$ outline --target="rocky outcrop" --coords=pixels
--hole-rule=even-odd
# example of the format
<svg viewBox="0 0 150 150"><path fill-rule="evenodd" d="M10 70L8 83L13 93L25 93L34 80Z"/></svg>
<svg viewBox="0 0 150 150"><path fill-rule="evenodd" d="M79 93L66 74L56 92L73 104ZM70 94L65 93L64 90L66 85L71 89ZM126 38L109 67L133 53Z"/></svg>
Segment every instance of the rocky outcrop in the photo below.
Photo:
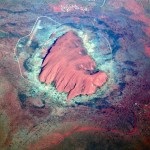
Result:
<svg viewBox="0 0 150 150"><path fill-rule="evenodd" d="M68 100L73 98L81 94L84 95L90 95L94 93L95 93L97 88L102 86L106 81L107 77L106 73L102 72L100 72L94 73L94 72L96 65L94 61L87 53L80 38L72 31L70 31L65 34L59 38L57 40L48 53L45 58L42 65L42 69L40 74L39 79L41 82L45 82L46 84L50 84L54 81L56 88L59 92L64 92L68 93Z"/></svg>

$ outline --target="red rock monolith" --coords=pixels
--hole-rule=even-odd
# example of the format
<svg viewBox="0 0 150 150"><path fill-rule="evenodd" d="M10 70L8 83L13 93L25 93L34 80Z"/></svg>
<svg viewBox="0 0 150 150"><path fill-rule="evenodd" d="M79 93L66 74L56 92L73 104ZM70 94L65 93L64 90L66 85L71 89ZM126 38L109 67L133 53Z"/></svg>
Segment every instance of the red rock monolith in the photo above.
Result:
<svg viewBox="0 0 150 150"><path fill-rule="evenodd" d="M45 82L46 84L50 84L54 81L56 88L58 92L64 92L68 93L68 100L73 98L79 95L90 95L96 92L96 89L100 87L106 82L107 78L106 72L102 72L92 73L95 69L96 65L93 59L88 55L86 50L83 45L82 40L72 31L70 31L65 34L59 38L57 40L48 53L45 58L42 65L42 69L40 74L39 79L41 82Z"/></svg>

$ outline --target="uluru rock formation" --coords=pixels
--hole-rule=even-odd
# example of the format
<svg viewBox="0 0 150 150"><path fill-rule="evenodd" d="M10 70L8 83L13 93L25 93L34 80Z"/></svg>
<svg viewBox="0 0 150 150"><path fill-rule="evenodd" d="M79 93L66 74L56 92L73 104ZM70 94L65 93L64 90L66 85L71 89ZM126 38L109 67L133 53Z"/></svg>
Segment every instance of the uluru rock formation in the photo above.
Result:
<svg viewBox="0 0 150 150"><path fill-rule="evenodd" d="M69 31L60 37L50 49L43 62L41 72L39 76L39 80L46 83L47 84L51 84L53 81L58 92L64 92L68 93L68 97L67 98L68 100L73 98L81 94L84 95L90 95L94 93L95 93L97 88L102 86L106 81L107 77L106 73L102 72L98 71L100 72L94 73L94 72L96 65L93 59L87 54L86 50L83 45L82 41L77 35L77 34L72 31Z"/></svg>

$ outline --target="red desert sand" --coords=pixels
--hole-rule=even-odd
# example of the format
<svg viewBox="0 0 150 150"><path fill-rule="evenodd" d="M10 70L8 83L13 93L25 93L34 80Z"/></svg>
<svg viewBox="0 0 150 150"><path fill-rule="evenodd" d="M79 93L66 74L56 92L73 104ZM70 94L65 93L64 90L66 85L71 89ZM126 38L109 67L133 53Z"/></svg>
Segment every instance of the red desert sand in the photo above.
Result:
<svg viewBox="0 0 150 150"><path fill-rule="evenodd" d="M42 65L42 69L40 74L39 79L41 82L45 82L46 84L50 84L54 81L56 88L58 92L64 92L68 93L68 95L67 99L69 100L81 94L84 95L90 95L96 92L97 87L101 87L107 80L107 76L106 73L100 71L96 73L93 73L96 66L95 62L94 61L87 53L80 38L72 31L70 31L65 34L59 38L57 40L53 46L51 47L50 51L45 58Z"/></svg>

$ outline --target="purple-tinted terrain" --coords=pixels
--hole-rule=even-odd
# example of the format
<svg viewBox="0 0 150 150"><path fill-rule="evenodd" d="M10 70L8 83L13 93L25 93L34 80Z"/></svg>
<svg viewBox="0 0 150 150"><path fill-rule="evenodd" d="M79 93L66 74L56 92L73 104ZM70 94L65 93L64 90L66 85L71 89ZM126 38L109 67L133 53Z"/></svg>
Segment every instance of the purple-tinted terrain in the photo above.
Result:
<svg viewBox="0 0 150 150"><path fill-rule="evenodd" d="M27 0L1 0L0 3L0 150L86 150L142 150L150 148L150 0L87 0L68 0L42 0L44 1L36 0L31 1ZM85 91L81 85L85 85L88 90L88 83L92 84L94 79L88 76L93 76L101 71L106 73L108 81L94 90ZM63 38L68 31L74 31L78 36L73 35ZM73 73L78 76L71 79L66 75ZM73 82L74 87L69 86L68 90L65 90L66 85ZM58 67L65 70L58 73L55 67ZM42 71L49 76L40 78ZM71 99L68 103L67 96L70 91ZM100 85L101 77L95 84ZM58 83L63 86L60 91ZM74 61L72 55L78 59ZM90 81L83 84L82 77L84 81ZM85 62L91 62L89 66ZM69 90L74 89L74 93ZM74 45L72 41L76 42ZM90 65L93 64L94 68ZM62 79L60 82L59 77ZM50 84L42 83L45 82Z"/></svg>

